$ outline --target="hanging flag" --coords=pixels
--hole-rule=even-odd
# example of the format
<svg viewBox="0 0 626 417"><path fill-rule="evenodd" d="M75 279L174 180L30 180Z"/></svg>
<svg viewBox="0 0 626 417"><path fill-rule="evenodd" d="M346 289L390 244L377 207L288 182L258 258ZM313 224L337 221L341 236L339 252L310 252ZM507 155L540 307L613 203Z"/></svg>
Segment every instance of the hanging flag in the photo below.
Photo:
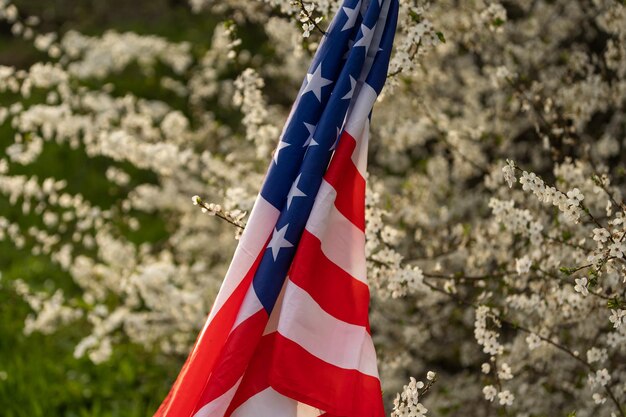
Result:
<svg viewBox="0 0 626 417"><path fill-rule="evenodd" d="M204 327L170 392L156 413L157 417L307 417L317 416L380 417L385 416L375 354L368 319L369 293L366 276L365 243L365 182L370 112L385 82L398 14L398 0L346 0L331 23L319 46L282 133L264 182L221 288Z"/></svg>

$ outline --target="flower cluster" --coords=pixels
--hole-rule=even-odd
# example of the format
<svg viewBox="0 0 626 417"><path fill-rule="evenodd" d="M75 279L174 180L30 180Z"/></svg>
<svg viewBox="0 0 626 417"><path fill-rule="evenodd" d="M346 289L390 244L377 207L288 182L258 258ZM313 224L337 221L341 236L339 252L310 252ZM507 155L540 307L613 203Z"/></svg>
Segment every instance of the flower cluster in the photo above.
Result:
<svg viewBox="0 0 626 417"><path fill-rule="evenodd" d="M565 219L571 222L578 222L581 214L581 203L584 197L578 188L574 188L565 194L553 187L546 186L541 178L534 174L523 171L519 181L524 191L531 191L538 199L546 204L551 204L557 207L564 215Z"/></svg>
<svg viewBox="0 0 626 417"><path fill-rule="evenodd" d="M421 397L430 389L436 378L436 374L432 371L428 371L427 376L427 384L421 381L417 381L414 377L410 377L410 382L403 387L402 393L398 393L393 403L394 407L391 416L394 417L423 417L427 415L428 410L420 401Z"/></svg>
<svg viewBox="0 0 626 417"><path fill-rule="evenodd" d="M500 322L497 317L497 311L493 311L488 307L483 305L478 307L476 310L476 316L474 326L474 335L479 345L483 347L484 352L491 355L497 355L503 353L504 348L498 341L499 336L498 331L490 330L488 324L490 320L496 328L500 327Z"/></svg>
<svg viewBox="0 0 626 417"><path fill-rule="evenodd" d="M302 28L303 32L302 34L303 38L308 38L315 29L319 28L318 24L323 20L323 16L319 16L314 18L312 17L315 10L315 4L313 3L304 4L302 1L294 1L295 4L301 7L299 15L299 19L302 24Z"/></svg>

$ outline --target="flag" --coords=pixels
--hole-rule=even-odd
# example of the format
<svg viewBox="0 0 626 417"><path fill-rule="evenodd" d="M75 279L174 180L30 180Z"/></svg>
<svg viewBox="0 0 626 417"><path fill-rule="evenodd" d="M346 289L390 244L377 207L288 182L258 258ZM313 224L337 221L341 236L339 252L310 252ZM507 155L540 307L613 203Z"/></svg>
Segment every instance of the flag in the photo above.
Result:
<svg viewBox="0 0 626 417"><path fill-rule="evenodd" d="M310 417L315 416L382 417L385 413L368 317L369 293L366 276L365 243L365 211L366 165L371 109L385 82L398 14L398 0L346 0L333 19L321 41L283 130L262 186L225 278L203 329L170 392L154 417Z"/></svg>

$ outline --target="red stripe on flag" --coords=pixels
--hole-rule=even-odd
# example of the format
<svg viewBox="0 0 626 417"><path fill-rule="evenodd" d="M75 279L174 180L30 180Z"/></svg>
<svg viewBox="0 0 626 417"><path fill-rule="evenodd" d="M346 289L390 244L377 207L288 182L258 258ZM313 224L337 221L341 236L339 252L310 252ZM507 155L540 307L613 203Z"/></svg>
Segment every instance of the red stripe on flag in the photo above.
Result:
<svg viewBox="0 0 626 417"><path fill-rule="evenodd" d="M318 238L304 229L289 275L290 280L304 290L328 313L341 321L365 327L369 330L368 310L369 302L369 290L367 285L354 278L327 258L322 251L321 242Z"/></svg>
<svg viewBox="0 0 626 417"><path fill-rule="evenodd" d="M211 371L221 350L229 335L245 296L252 281L255 272L265 251L261 251L251 268L226 302L216 314L204 331L200 333L193 348L170 391L165 399L153 417L190 417L195 410L209 377Z"/></svg>
<svg viewBox="0 0 626 417"><path fill-rule="evenodd" d="M277 333L274 347L272 365L269 378L270 384L275 390L284 395L322 410L326 410L329 414L348 417L385 417L380 382L377 378L363 374L356 370L340 368L323 361L308 352L297 344Z"/></svg>
<svg viewBox="0 0 626 417"><path fill-rule="evenodd" d="M194 412L196 412L205 405L217 398L234 386L237 381L241 378L249 364L250 359L254 353L267 322L268 316L265 310L261 309L238 325L230 334L210 375L209 380Z"/></svg>
<svg viewBox="0 0 626 417"><path fill-rule="evenodd" d="M352 155L356 147L356 141L351 135L344 131L340 140L335 154L324 177L327 182L337 191L337 196L335 201L335 205L338 210L356 226L363 231L365 230L365 198L366 182L352 160Z"/></svg>
<svg viewBox="0 0 626 417"><path fill-rule="evenodd" d="M271 364L271 353L273 348L275 332L262 337L252 358L244 376L224 416L228 417L240 406L253 396L269 387L269 382L268 377Z"/></svg>

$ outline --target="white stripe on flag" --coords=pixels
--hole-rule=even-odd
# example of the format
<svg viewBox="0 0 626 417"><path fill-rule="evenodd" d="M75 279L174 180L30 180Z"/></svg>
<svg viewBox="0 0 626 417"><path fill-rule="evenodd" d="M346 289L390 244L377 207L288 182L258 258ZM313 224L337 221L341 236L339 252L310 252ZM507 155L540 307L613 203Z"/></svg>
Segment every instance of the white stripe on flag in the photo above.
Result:
<svg viewBox="0 0 626 417"><path fill-rule="evenodd" d="M365 327L355 325L344 322L325 312L315 300L305 291L292 282L288 280L278 324L278 333L296 343L313 355L326 362L344 369L354 369L364 374L378 378L376 356L372 340Z"/></svg>
<svg viewBox="0 0 626 417"><path fill-rule="evenodd" d="M365 179L367 178L367 154L369 139L369 118L366 118L362 132L359 138L355 137L356 141L356 146L351 157L353 163L359 172L362 178Z"/></svg>
<svg viewBox="0 0 626 417"><path fill-rule="evenodd" d="M329 183L323 180L318 193L305 229L317 237L321 242L321 250L327 258L355 278L367 285L365 255L365 234L342 214L337 210L334 204L337 192Z"/></svg>
<svg viewBox="0 0 626 417"><path fill-rule="evenodd" d="M299 402L298 401L297 408L297 412L296 417L317 417L325 413L322 411L318 409L303 403Z"/></svg>
<svg viewBox="0 0 626 417"><path fill-rule="evenodd" d="M254 285L250 285L247 292L241 307L238 313L237 318L231 330L231 332L239 326L243 322L253 315L260 311L263 307L254 289Z"/></svg>
<svg viewBox="0 0 626 417"><path fill-rule="evenodd" d="M359 138L375 102L377 98L376 92L372 87L367 84L363 84L358 96L355 101L347 118L345 129L350 135L356 139Z"/></svg>
<svg viewBox="0 0 626 417"><path fill-rule="evenodd" d="M324 413L316 408L310 406L296 401L280 394L270 387L254 395L241 405L233 412L232 417L317 417Z"/></svg>
<svg viewBox="0 0 626 417"><path fill-rule="evenodd" d="M297 402L294 400L281 395L271 388L267 388L251 397L233 412L232 417L296 417L297 407Z"/></svg>
<svg viewBox="0 0 626 417"><path fill-rule="evenodd" d="M248 272L252 266L260 252L264 249L266 242L275 225L279 215L280 211L273 206L259 194L249 218L245 229L241 237L233 258L205 326L206 327L217 313L240 283L243 278Z"/></svg>
<svg viewBox="0 0 626 417"><path fill-rule="evenodd" d="M219 397L215 399L209 403L203 406L193 417L222 417L225 413L237 390L242 380L242 377L235 383L236 384Z"/></svg>

